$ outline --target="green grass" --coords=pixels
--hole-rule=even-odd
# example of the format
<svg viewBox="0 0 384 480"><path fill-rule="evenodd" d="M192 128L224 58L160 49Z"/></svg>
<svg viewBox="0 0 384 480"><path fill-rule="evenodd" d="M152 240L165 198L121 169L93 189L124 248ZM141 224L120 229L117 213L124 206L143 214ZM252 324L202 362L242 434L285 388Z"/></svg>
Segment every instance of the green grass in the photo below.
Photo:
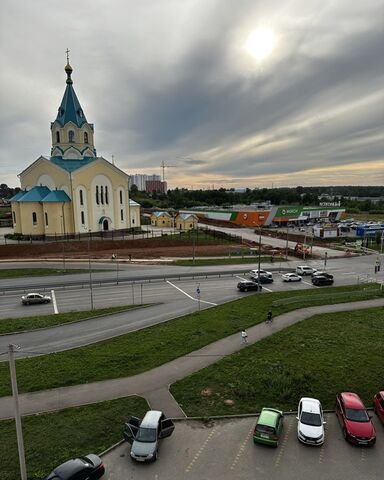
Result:
<svg viewBox="0 0 384 480"><path fill-rule="evenodd" d="M136 308L140 308L147 305L142 305L139 307L136 305L127 305L93 310L62 313L42 316L34 316L18 318L9 318L0 320L0 335L28 330L34 330L42 328L55 326L68 323L80 321L100 316L109 315L130 310Z"/></svg>
<svg viewBox="0 0 384 480"><path fill-rule="evenodd" d="M87 269L62 269L40 268L16 268L14 269L0 269L0 278L13 278L22 277L43 276L60 275L80 273L87 273L90 271Z"/></svg>
<svg viewBox="0 0 384 480"><path fill-rule="evenodd" d="M22 418L22 422L28 480L39 480L49 474L51 470L70 458L91 453L100 453L122 439L122 432L124 423L130 415L141 416L148 410L148 405L144 399L137 397L129 397L116 400L102 402L97 404L74 408L69 408L58 412ZM13 480L20 478L15 427L13 419L8 421L0 421L0 438L1 480Z"/></svg>
<svg viewBox="0 0 384 480"><path fill-rule="evenodd" d="M336 392L345 391L356 391L367 405L371 407L374 394L383 388L384 316L384 308L374 308L366 310L317 315L298 324L292 326L240 351L172 385L171 391L187 415L207 417L213 415L252 413L260 410L265 406L274 407L286 410L296 410L300 396L306 396L319 398L325 409L334 409ZM229 406L223 402L227 399L233 400L235 405ZM209 391L209 396L201 394Z"/></svg>
<svg viewBox="0 0 384 480"><path fill-rule="evenodd" d="M174 265L181 266L202 266L225 265L252 264L258 265L258 257L256 256L250 257L232 256L230 257L217 258L205 259L195 259L195 261L191 260L177 260L173 262ZM261 257L261 263L268 263L279 265L281 259L275 258L273 263L269 255L268 257ZM285 258L281 260L285 263Z"/></svg>
<svg viewBox="0 0 384 480"><path fill-rule="evenodd" d="M296 296L302 296L301 302L294 305L281 305L273 309L274 315L305 306L347 302L352 298L350 293L363 288L357 286L318 289L320 295L318 299L314 298L313 290L307 290L311 300L307 301L303 290L265 294L256 294L212 308L181 317L177 319L91 345L58 353L31 358L17 360L18 387L20 392L29 392L70 385L82 384L97 381L134 375L151 369L241 330L263 321L274 300ZM0 396L9 395L11 391L8 365L4 361L0 366L0 376L3 380L0 386ZM332 292L345 292L345 297L338 297L333 301ZM377 290L378 295L383 295L376 286L372 286ZM329 292L329 296L324 297L325 292Z"/></svg>

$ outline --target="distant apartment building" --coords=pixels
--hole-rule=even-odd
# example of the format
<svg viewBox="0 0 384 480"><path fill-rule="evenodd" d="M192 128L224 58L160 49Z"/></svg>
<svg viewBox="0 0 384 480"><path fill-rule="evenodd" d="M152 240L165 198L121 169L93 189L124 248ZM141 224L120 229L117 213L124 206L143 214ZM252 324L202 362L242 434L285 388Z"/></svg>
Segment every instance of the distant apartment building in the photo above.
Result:
<svg viewBox="0 0 384 480"><path fill-rule="evenodd" d="M158 175L134 174L136 175L130 175L129 180L129 189L131 189L132 185L136 185L139 191L147 191L146 188L146 182L149 181L156 181L161 182L161 177L162 176Z"/></svg>
<svg viewBox="0 0 384 480"><path fill-rule="evenodd" d="M167 192L167 182L158 180L147 180L146 183L145 191L148 193L163 193L163 194Z"/></svg>

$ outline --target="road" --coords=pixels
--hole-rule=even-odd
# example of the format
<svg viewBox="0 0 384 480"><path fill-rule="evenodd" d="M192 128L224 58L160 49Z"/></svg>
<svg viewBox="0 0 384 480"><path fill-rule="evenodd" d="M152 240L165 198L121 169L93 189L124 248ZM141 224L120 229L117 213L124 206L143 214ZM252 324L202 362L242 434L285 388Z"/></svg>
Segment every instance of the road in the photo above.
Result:
<svg viewBox="0 0 384 480"><path fill-rule="evenodd" d="M200 284L201 295L200 308L203 309L253 293L239 293L236 287L237 282L245 277L244 266L238 268L241 273L222 277L194 278L184 278L136 284L126 283L93 285L92 295L95 308L141 303L156 304L145 308L60 326L22 333L0 336L0 351L6 350L9 343L20 344L27 353L21 354L27 356L65 350L99 341L162 322L196 311L200 306L196 298L196 289ZM88 282L81 286L55 289L58 312L64 312L91 309L91 293ZM53 304L22 306L20 300L20 293L15 292L0 296L0 318L5 318L35 315L45 315L53 312ZM335 285L348 285L357 283L357 275L365 279L363 273L367 268L366 259L371 260L371 256L358 258L332 260L333 267L328 269L335 277ZM264 294L273 291L282 291L313 288L309 277L304 277L301 283L283 283L278 273L274 273L275 280L273 284L265 285ZM133 278L147 277L152 268L156 274L159 270L158 266L146 266L142 268L135 267L125 269ZM73 281L76 275L68 275L56 279L62 283ZM163 275L170 274L174 275L176 267L166 267L161 268ZM195 268L179 267L180 273L196 272ZM23 279L23 281L33 281L37 284L48 277ZM213 271L210 267L194 267L200 270ZM322 261L310 263L321 269ZM383 271L378 277L384 281ZM291 262L292 266L300 262ZM224 266L221 271L226 271Z"/></svg>
<svg viewBox="0 0 384 480"><path fill-rule="evenodd" d="M378 435L376 445L372 448L355 447L344 441L340 427L334 414L326 414L326 439L323 447L310 447L299 443L296 436L296 421L294 415L285 416L282 440L277 449L253 444L252 434L256 421L254 417L249 418L216 420L209 423L190 421L177 422L173 436L162 441L157 462L150 464L132 463L129 453L130 449L128 444L124 443L102 457L106 467L106 480L166 480L170 479L187 480L243 480L267 478L271 480L322 480L326 479L339 480L378 480L382 478L382 460L384 456L384 428L379 423L375 415L373 419Z"/></svg>

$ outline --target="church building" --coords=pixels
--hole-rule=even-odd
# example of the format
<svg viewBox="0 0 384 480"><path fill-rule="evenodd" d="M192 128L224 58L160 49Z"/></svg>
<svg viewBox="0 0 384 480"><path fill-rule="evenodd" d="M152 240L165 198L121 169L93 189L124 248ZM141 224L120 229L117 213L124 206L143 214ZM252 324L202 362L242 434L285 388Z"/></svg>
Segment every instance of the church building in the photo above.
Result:
<svg viewBox="0 0 384 480"><path fill-rule="evenodd" d="M68 59L65 71L67 76L65 92L55 120L51 125L52 148L50 157L41 156L23 171L19 174L21 189L11 200L14 233L25 235L42 235L51 236L126 229L140 226L140 205L129 199L128 182L129 178L127 174L102 157L97 156L94 141L94 125L88 122L73 87L72 70Z"/></svg>

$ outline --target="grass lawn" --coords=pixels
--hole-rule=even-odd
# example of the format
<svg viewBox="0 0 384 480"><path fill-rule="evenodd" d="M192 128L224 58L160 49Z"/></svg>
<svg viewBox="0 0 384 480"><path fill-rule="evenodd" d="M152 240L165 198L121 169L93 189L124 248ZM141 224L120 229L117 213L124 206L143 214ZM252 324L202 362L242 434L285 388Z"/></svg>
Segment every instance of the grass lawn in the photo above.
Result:
<svg viewBox="0 0 384 480"><path fill-rule="evenodd" d="M82 407L70 408L57 412L47 414L24 417L22 421L28 480L39 480L49 474L51 470L70 458L91 453L100 453L122 439L123 425L130 415L141 416L149 409L145 400L139 397L129 397L121 399L108 401ZM0 421L0 436L1 480L14 480L19 478L19 467L15 427L13 419L5 421Z"/></svg>
<svg viewBox="0 0 384 480"><path fill-rule="evenodd" d="M362 287L357 286L341 287L248 295L242 299L188 315L157 325L88 346L48 355L17 360L17 369L19 392L29 392L70 385L81 384L97 381L134 375L153 368L204 346L208 344L265 320L267 312L275 300L301 295L302 300L294 304L281 304L273 309L274 316L284 312L311 305L338 303L354 300L354 292L361 291ZM4 361L0 366L0 376L3 380L0 385L0 396L10 395L11 391L8 364ZM331 297L333 292L345 292L344 296ZM372 287L382 296L376 285ZM319 297L315 298L318 291Z"/></svg>
<svg viewBox="0 0 384 480"><path fill-rule="evenodd" d="M101 316L127 311L131 309L144 307L147 305L142 305L139 307L136 305L129 305L125 306L122 306L84 311L78 311L40 316L36 316L16 318L0 319L0 335L7 333L18 332L26 330L35 330L41 328L54 326L88 319Z"/></svg>
<svg viewBox="0 0 384 480"><path fill-rule="evenodd" d="M195 259L195 263L193 260L177 260L173 262L174 265L181 266L202 266L225 265L252 264L257 266L258 262L258 256L247 257L235 256L231 257L216 258L206 259ZM264 255L261 259L261 263L270 263L274 265L280 265L280 260L279 258L275 258L273 263L270 256L264 257ZM285 259L282 259L281 261L285 262Z"/></svg>
<svg viewBox="0 0 384 480"><path fill-rule="evenodd" d="M204 416L230 414L252 413L260 410L265 406L274 407L286 410L296 410L300 396L319 397L324 409L334 409L336 393L342 391L355 391L360 395L367 407L372 406L374 394L383 389L384 315L384 308L375 308L366 310L317 315L298 324L292 326L240 351L172 385L171 391L187 415ZM223 402L227 399L233 400L234 404L230 407Z"/></svg>
<svg viewBox="0 0 384 480"><path fill-rule="evenodd" d="M0 269L0 279L7 278L27 277L38 276L43 276L60 275L82 273L89 273L89 269L63 269L41 268L16 268L14 269Z"/></svg>

